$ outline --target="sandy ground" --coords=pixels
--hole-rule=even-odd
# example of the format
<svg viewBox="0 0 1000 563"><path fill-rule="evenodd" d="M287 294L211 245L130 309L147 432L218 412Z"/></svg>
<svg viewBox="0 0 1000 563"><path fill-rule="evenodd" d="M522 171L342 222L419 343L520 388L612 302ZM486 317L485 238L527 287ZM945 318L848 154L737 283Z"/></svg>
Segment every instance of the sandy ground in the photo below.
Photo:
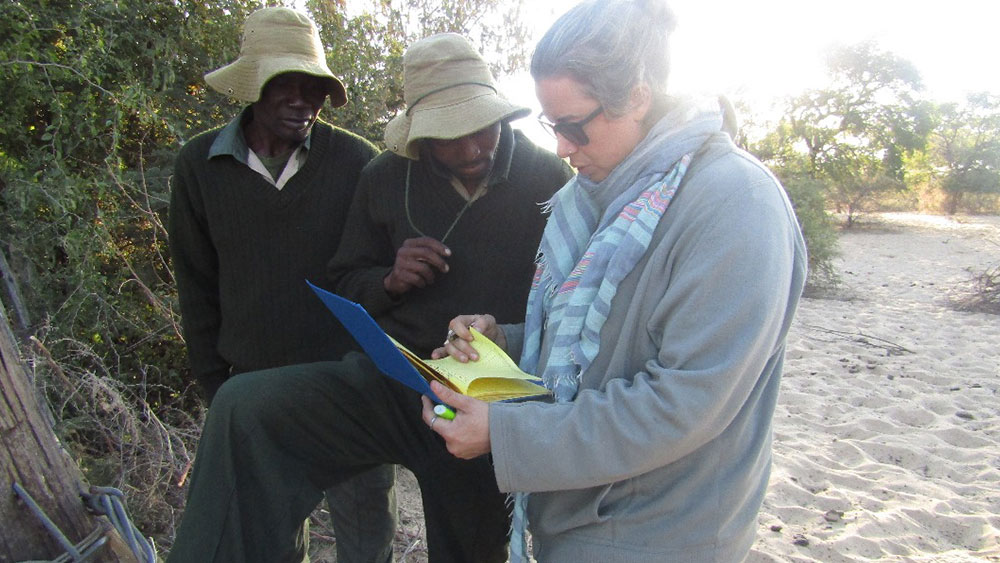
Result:
<svg viewBox="0 0 1000 563"><path fill-rule="evenodd" d="M911 214L882 214L841 235L841 254L836 263L842 283L836 289L804 297L790 334L783 388L774 423L774 463L769 490L759 517L760 528L749 562L963 561L1000 561L1000 351L1000 316L956 311L952 306L971 286L970 279L1000 262L1000 217L949 218ZM396 541L396 561L426 562L419 497L413 477L404 471L399 480L401 526ZM313 562L335 561L327 531L314 525Z"/></svg>
<svg viewBox="0 0 1000 563"><path fill-rule="evenodd" d="M790 334L782 393L774 423L774 466L751 561L1000 561L1000 316L954 311L951 304L969 289L972 276L1000 263L1000 217L947 218L906 214L886 214L873 219L877 222L841 235L838 268L843 284L832 296L804 299Z"/></svg>

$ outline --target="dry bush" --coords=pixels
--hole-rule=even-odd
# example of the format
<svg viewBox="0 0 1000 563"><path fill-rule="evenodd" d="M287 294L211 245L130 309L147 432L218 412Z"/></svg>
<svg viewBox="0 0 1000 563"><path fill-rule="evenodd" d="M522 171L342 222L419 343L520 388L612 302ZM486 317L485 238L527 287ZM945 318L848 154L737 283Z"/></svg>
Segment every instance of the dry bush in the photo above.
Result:
<svg viewBox="0 0 1000 563"><path fill-rule="evenodd" d="M186 481L204 418L204 410L198 410L195 415L171 405L159 404L155 410L146 399L151 396L162 397L165 390L151 388L141 376L136 384L125 384L106 370L101 372L83 371L70 366L94 364L93 352L85 343L63 341L58 349L69 350L67 357L54 358L45 343L32 336L33 348L28 352L25 363L39 392L50 412L55 432L80 466L88 485L117 488L123 492L129 517L144 536L151 537L160 554L166 553L172 541L186 494Z"/></svg>
<svg viewBox="0 0 1000 563"><path fill-rule="evenodd" d="M192 416L189 403L184 409L169 405L152 408L149 403L165 394L163 389L153 389L146 383L126 384L106 371L96 373L71 367L75 365L94 365L94 353L86 344L76 341L50 342L51 347L71 351L64 357L54 358L46 343L32 336L32 348L26 351L25 365L50 414L55 432L80 466L88 485L117 488L123 491L129 517L143 535L152 539L160 557L168 553L182 515L187 492L187 484L206 411L198 407ZM411 563L427 562L427 549L419 488L412 474L401 468L397 482L399 525L393 545L395 561ZM336 542L323 501L310 518L310 559L317 563L334 563L336 559Z"/></svg>
<svg viewBox="0 0 1000 563"><path fill-rule="evenodd" d="M169 553L183 510L187 492L187 483L204 420L205 409L179 408L181 397L177 392L178 406L164 405L152 408L149 403L164 396L164 389L153 389L147 383L125 384L106 370L97 373L72 367L76 365L95 365L94 353L87 344L76 341L43 342L33 336L24 362L40 396L44 400L56 434L77 462L88 485L117 488L123 492L129 517L144 536L151 538L160 558ZM427 562L427 548L419 487L410 472L400 468L397 484L400 522L393 545L395 561L410 563ZM310 559L317 563L334 563L336 559L336 542L324 501L310 517ZM54 358L49 346L69 351L64 357Z"/></svg>
<svg viewBox="0 0 1000 563"><path fill-rule="evenodd" d="M937 187L921 185L905 190L880 194L871 201L866 210L872 212L914 212L941 215L948 215L948 208L950 203L948 193ZM957 212L972 215L989 215L1000 214L1000 193L963 193Z"/></svg>
<svg viewBox="0 0 1000 563"><path fill-rule="evenodd" d="M905 212L912 211L920 207L920 195L914 190L902 190L879 194L870 205L868 210L875 212Z"/></svg>
<svg viewBox="0 0 1000 563"><path fill-rule="evenodd" d="M962 311L986 313L1000 315L1000 263L981 273L972 280L972 292L957 300L955 309Z"/></svg>
<svg viewBox="0 0 1000 563"><path fill-rule="evenodd" d="M917 205L916 210L921 213L938 214L942 214L946 206L946 195L942 190L927 186L923 186L919 191L917 198Z"/></svg>
<svg viewBox="0 0 1000 563"><path fill-rule="evenodd" d="M986 193L964 193L958 212L974 215L991 215L1000 214L1000 193ZM949 203L948 193L940 189L925 186L915 194L914 209L919 212L933 214L947 214Z"/></svg>

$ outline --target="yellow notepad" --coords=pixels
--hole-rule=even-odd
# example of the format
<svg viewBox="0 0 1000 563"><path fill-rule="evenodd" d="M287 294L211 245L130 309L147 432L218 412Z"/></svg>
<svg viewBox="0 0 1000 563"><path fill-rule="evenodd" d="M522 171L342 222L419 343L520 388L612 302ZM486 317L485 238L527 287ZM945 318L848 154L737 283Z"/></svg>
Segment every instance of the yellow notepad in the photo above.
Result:
<svg viewBox="0 0 1000 563"><path fill-rule="evenodd" d="M474 329L470 329L474 338L471 344L479 356L479 360L462 363L449 356L441 359L421 359L393 338L394 344L426 380L435 380L460 393L488 402L542 396L551 393L544 387L537 384L538 378L520 370L511 358L493 342Z"/></svg>
<svg viewBox="0 0 1000 563"><path fill-rule="evenodd" d="M306 281L323 303L348 331L372 361L380 372L421 394L429 396L435 403L444 404L430 389L429 381L436 380L457 392L488 401L515 400L533 398L543 399L552 394L538 383L539 379L518 369L515 363L494 343L477 332L472 344L480 356L480 360L463 364L451 358L436 360L422 360L385 333L362 306L314 285Z"/></svg>

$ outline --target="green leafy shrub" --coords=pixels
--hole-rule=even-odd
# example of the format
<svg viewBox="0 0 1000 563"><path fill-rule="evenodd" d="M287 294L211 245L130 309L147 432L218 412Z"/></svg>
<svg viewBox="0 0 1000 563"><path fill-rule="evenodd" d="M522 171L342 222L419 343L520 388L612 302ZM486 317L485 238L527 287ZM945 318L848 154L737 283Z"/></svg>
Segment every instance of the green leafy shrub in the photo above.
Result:
<svg viewBox="0 0 1000 563"><path fill-rule="evenodd" d="M795 176L781 180L792 202L805 239L808 253L808 262L810 271L809 284L815 287L837 283L838 278L833 262L838 253L838 235L832 219L825 209L827 187L822 181Z"/></svg>
<svg viewBox="0 0 1000 563"><path fill-rule="evenodd" d="M0 161L0 252L5 291L1 293L19 337L37 342L29 360L56 416L56 429L94 484L115 486L137 496L129 502L135 520L162 545L169 539L184 488L178 487L197 436L202 405L191 388L164 226L174 156L188 138L231 120L241 106L206 88L202 74L238 57L242 23L250 12L266 4L258 0L147 2L140 0L16 0L0 3ZM483 28L484 14L499 13L506 18L522 9L523 1L465 0L448 5L455 10L442 12L435 0L366 2L358 14L339 2L305 2L319 24L332 69L344 78L352 103L342 110L324 110L323 118L378 142L385 124L402 102L401 55L409 40L433 30L469 31ZM499 41L496 34L511 38L527 29L515 16L513 25L486 29L479 37L503 54L524 57L523 40Z"/></svg>

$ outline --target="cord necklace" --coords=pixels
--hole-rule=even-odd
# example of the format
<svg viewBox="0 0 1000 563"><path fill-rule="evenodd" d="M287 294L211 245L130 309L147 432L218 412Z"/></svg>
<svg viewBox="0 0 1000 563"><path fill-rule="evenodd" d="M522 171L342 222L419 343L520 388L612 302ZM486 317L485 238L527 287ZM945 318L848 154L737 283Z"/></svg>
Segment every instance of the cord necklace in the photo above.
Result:
<svg viewBox="0 0 1000 563"><path fill-rule="evenodd" d="M411 215L409 202L410 184L410 178L412 161L407 163L407 169L404 192L404 207L406 212L406 216L410 226L415 232L424 237L429 237L422 230L417 227ZM443 244L466 211L473 204L473 199L470 198L458 213L453 221L439 241Z"/></svg>

